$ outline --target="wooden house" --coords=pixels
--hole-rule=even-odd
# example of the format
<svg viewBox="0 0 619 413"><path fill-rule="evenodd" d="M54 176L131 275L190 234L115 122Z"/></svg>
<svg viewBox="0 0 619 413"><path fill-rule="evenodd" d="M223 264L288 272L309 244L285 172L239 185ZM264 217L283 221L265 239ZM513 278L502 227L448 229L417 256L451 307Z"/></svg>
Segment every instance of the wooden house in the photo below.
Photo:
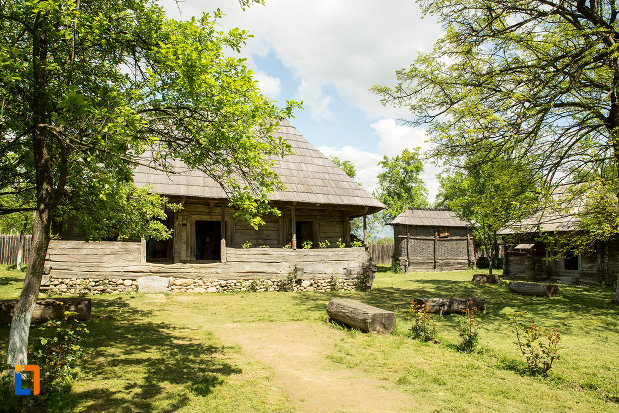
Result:
<svg viewBox="0 0 619 413"><path fill-rule="evenodd" d="M458 218L452 211L444 210L420 209L410 209L400 214L389 223L394 229L394 249L393 262L406 272L421 271L440 271L466 269L474 260L474 248L471 230L466 222Z"/></svg>
<svg viewBox="0 0 619 413"><path fill-rule="evenodd" d="M288 120L282 120L277 133L291 144L293 154L279 160L274 168L287 189L270 194L269 201L281 211L281 216L267 217L265 225L256 230L245 222L235 221L225 193L216 182L201 172L189 169L180 162L175 164L175 173L171 174L142 167L137 168L134 175L136 186L150 185L154 191L183 206L179 212L168 214L166 225L173 230L173 237L167 241L115 242L86 243L78 240L57 240L50 244L48 260L53 285L71 288L80 279L102 279L121 280L127 287L134 288L139 278L147 276L164 276L170 278L171 289L241 289L250 282L254 288L265 289L292 274L299 279L299 287L325 289L326 280L338 279L344 287L352 285L360 277L372 277L369 256L364 247L350 247L350 219L380 211L384 206L349 177L329 159L309 143ZM330 248L317 248L327 240ZM346 244L346 248L339 248L337 243Z"/></svg>
<svg viewBox="0 0 619 413"><path fill-rule="evenodd" d="M503 275L507 277L523 278L529 281L545 280L549 279L566 283L614 283L619 273L619 241L596 242L593 251L587 254L580 254L568 251L562 254L558 252L564 250L558 240L550 242L542 241L541 233L558 233L568 237L573 233L580 231L577 217L551 213L535 215L500 231L504 245L504 270Z"/></svg>

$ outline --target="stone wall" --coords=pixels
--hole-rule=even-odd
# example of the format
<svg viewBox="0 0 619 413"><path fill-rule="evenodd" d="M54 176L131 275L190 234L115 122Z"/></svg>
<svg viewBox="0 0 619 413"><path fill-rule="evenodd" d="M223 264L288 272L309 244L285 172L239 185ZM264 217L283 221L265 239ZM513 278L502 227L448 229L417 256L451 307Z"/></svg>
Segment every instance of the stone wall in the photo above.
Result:
<svg viewBox="0 0 619 413"><path fill-rule="evenodd" d="M291 276L280 278L228 279L204 278L156 277L142 277L164 280L167 287L158 292L184 292L207 293L251 291L310 291L327 292L339 290L349 291L357 289L367 289L368 278L361 275L353 277L341 277L302 279L298 279ZM65 278L49 280L49 291L54 294L88 294L133 293L141 291L139 279L108 278L104 279Z"/></svg>

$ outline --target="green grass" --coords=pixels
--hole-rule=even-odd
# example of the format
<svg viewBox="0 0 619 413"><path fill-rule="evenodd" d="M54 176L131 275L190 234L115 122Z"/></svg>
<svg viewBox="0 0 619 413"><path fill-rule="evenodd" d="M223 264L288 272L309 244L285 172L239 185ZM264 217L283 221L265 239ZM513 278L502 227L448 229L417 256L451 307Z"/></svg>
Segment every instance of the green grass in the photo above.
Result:
<svg viewBox="0 0 619 413"><path fill-rule="evenodd" d="M408 393L425 410L500 411L616 411L619 406L619 309L609 304L614 289L570 286L560 286L560 295L552 298L525 297L509 293L506 285L475 285L470 282L474 271L403 274L378 272L371 292L297 293L173 294L163 297L138 295L93 296L93 318L88 324L91 334L88 342L89 354L82 362L80 375L73 388L71 402L77 411L291 411L285 389L274 385L272 369L246 355L239 347L225 346L209 329L209 324L302 321L308 323L323 323L327 301L335 297L349 297L396 312L398 327L393 335L369 335L335 327L337 336L324 356L344 369L349 369L384 380L385 386ZM440 344L422 343L406 337L410 322L407 315L407 305L413 297L463 297L467 296L486 298L487 311L479 316L481 351L468 355L455 350L458 339L456 316L437 317ZM507 313L526 310L528 320L544 327L555 327L561 334L560 359L554 363L551 378L531 377L523 373L521 357L514 342L515 338ZM0 298L14 298L23 279L23 273L0 269ZM5 358L9 327L0 327L0 350Z"/></svg>

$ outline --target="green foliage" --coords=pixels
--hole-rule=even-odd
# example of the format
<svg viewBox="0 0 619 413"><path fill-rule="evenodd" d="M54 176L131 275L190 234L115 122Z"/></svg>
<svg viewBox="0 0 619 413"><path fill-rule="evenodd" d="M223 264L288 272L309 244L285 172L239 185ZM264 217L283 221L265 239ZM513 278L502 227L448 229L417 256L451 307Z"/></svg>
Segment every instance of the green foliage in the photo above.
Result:
<svg viewBox="0 0 619 413"><path fill-rule="evenodd" d="M298 280L297 277L297 272L296 268L291 271L281 280L280 281L278 286L279 291L290 292L294 291L294 289L296 285Z"/></svg>
<svg viewBox="0 0 619 413"><path fill-rule="evenodd" d="M373 243L377 245L394 244L394 240L393 237L382 237L373 242Z"/></svg>
<svg viewBox="0 0 619 413"><path fill-rule="evenodd" d="M302 245L302 249L311 249L313 245L313 242L309 240L305 240L307 241L303 241Z"/></svg>
<svg viewBox="0 0 619 413"><path fill-rule="evenodd" d="M476 318L477 308L473 306L472 299L467 304L464 316L460 316L458 320L458 332L461 339L462 340L459 346L460 350L470 353L474 351L478 344L479 338L479 333L478 324Z"/></svg>
<svg viewBox="0 0 619 413"><path fill-rule="evenodd" d="M325 242L319 242L321 241L318 242L319 246L319 248L328 248L330 246L330 242L327 240L323 241Z"/></svg>
<svg viewBox="0 0 619 413"><path fill-rule="evenodd" d="M342 160L335 156L331 156L330 158L333 163L341 169L352 179L356 178L356 169L353 163L349 161L345 160Z"/></svg>
<svg viewBox="0 0 619 413"><path fill-rule="evenodd" d="M413 301L411 301L409 307L409 314L412 321L411 334L413 338L427 342L435 339L436 335L436 324L432 315L429 313L424 304L420 306Z"/></svg>
<svg viewBox="0 0 619 413"><path fill-rule="evenodd" d="M3 3L0 26L5 37L0 47L0 88L3 111L0 123L0 213L33 209L38 198L52 214L56 222L74 225L90 239L143 236L164 238L168 235L160 225L151 221L160 217L167 203L162 198L132 186L133 170L139 165L169 171L175 159L204 172L222 185L238 218L258 226L266 213L277 213L268 203L266 194L283 186L271 168L273 160L290 152L289 144L273 134L278 118L289 117L296 103L291 102L282 110L261 93L239 53L249 35L238 28L223 33L217 27L220 11L187 21L168 20L158 4L143 0L119 3L97 0L59 2L18 0Z"/></svg>
<svg viewBox="0 0 619 413"><path fill-rule="evenodd" d="M291 249L292 247L292 242L290 242L284 245L283 246L282 248L287 249Z"/></svg>
<svg viewBox="0 0 619 413"><path fill-rule="evenodd" d="M336 245L339 247L337 248L344 248L346 246L345 241L344 243L340 237L337 242L336 241Z"/></svg>
<svg viewBox="0 0 619 413"><path fill-rule="evenodd" d="M363 245L362 241L358 240L353 240L351 243L351 247L362 247Z"/></svg>
<svg viewBox="0 0 619 413"><path fill-rule="evenodd" d="M551 368L554 361L559 358L558 349L558 344L560 340L560 335L554 328L547 330L534 324L524 325L520 322L519 317L523 316L525 312L511 314L509 317L514 324L517 339L516 343L520 351L525 358L529 374L547 376Z"/></svg>
<svg viewBox="0 0 619 413"><path fill-rule="evenodd" d="M329 282L330 290L333 291L339 291L340 287L339 283L339 279L336 274L333 274L330 279Z"/></svg>
<svg viewBox="0 0 619 413"><path fill-rule="evenodd" d="M406 149L399 155L392 158L386 156L378 163L381 168L381 172L378 176L379 183L374 195L387 206L386 210L382 212L382 218L385 223L391 220L396 216L408 208L419 208L427 206L427 190L423 181L420 176L423 170L423 164L420 158L419 147L409 151Z"/></svg>
<svg viewBox="0 0 619 413"><path fill-rule="evenodd" d="M242 249L248 249L252 247L252 243L249 241L247 241L242 244Z"/></svg>

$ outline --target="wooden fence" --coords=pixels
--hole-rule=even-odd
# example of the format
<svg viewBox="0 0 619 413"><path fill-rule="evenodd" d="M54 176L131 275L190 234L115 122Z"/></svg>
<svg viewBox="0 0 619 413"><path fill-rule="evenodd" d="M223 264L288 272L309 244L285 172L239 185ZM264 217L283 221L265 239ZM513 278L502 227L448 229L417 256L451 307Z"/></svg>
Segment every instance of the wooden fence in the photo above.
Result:
<svg viewBox="0 0 619 413"><path fill-rule="evenodd" d="M15 265L17 261L18 251L20 246L19 235L0 235L0 265ZM24 235L24 247L22 253L22 265L25 265L29 262L31 246L31 235Z"/></svg>
<svg viewBox="0 0 619 413"><path fill-rule="evenodd" d="M378 263L378 264L389 265L391 264L394 251L394 244L369 244L369 250L372 261Z"/></svg>

